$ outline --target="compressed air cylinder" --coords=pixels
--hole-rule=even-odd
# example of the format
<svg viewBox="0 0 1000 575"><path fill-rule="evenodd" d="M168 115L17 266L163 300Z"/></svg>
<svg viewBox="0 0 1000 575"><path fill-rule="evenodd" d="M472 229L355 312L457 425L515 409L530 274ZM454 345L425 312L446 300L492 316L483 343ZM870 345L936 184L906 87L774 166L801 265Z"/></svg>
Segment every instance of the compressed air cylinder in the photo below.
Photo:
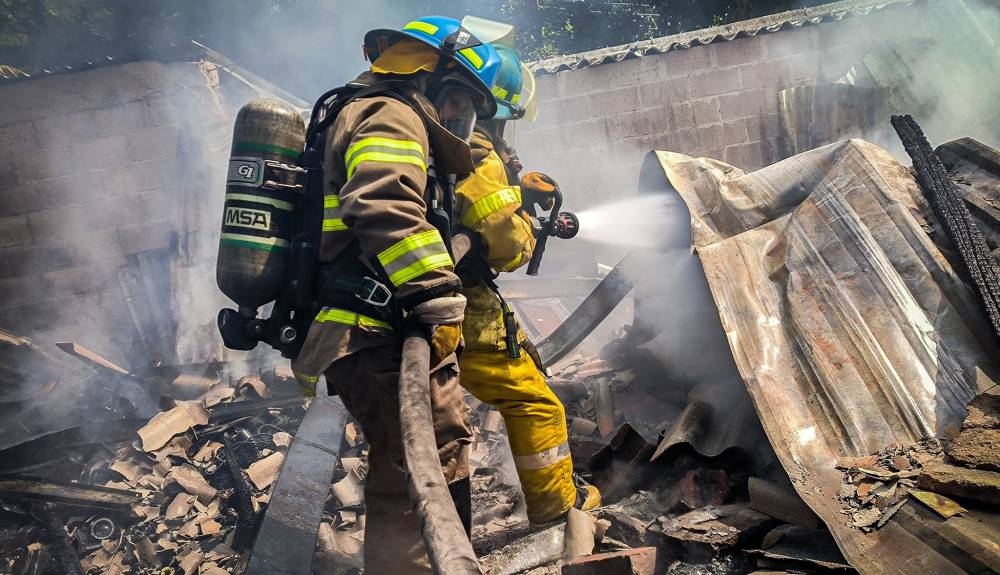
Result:
<svg viewBox="0 0 1000 575"><path fill-rule="evenodd" d="M262 99L250 102L239 111L235 124L227 177L224 212L217 264L217 283L222 292L246 311L254 310L276 299L288 280L291 241L295 230L295 192L288 186L275 185L269 176L283 164L294 168L305 141L305 124L299 113L289 105L275 100Z"/></svg>

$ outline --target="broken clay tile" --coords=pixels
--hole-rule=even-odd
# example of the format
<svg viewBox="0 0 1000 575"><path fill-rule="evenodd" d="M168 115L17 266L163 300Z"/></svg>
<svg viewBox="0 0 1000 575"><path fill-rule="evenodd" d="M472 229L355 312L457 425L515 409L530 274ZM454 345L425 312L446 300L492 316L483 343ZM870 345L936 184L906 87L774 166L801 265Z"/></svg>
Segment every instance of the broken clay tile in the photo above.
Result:
<svg viewBox="0 0 1000 575"><path fill-rule="evenodd" d="M158 567L162 564L157 554L154 543L145 537L138 537L132 541L136 557L147 566L151 566Z"/></svg>
<svg viewBox="0 0 1000 575"><path fill-rule="evenodd" d="M230 575L229 572L221 568L213 562L206 562L201 565L199 569L199 575Z"/></svg>
<svg viewBox="0 0 1000 575"><path fill-rule="evenodd" d="M258 490L262 490L266 489L272 484L279 474L281 466L284 460L284 455L279 452L274 452L266 457L257 461L250 465L246 472L250 480Z"/></svg>
<svg viewBox="0 0 1000 575"><path fill-rule="evenodd" d="M188 465L175 466L171 471L170 478L176 482L187 492L198 497L199 501L206 504L214 498L217 492L196 469Z"/></svg>
<svg viewBox="0 0 1000 575"><path fill-rule="evenodd" d="M135 486L139 479L151 471L151 467L146 466L131 457L124 459L117 459L111 464L110 469L124 477L130 486Z"/></svg>
<svg viewBox="0 0 1000 575"><path fill-rule="evenodd" d="M277 432L272 435L272 443L279 447L283 447L288 448L291 444L293 439L292 435L286 432Z"/></svg>
<svg viewBox="0 0 1000 575"><path fill-rule="evenodd" d="M162 549L169 551L176 551L180 546L168 535L163 535L158 538L156 544Z"/></svg>
<svg viewBox="0 0 1000 575"><path fill-rule="evenodd" d="M351 471L341 480L331 486L331 490L339 502L341 506L349 507L361 505L363 498L363 481L356 471Z"/></svg>
<svg viewBox="0 0 1000 575"><path fill-rule="evenodd" d="M348 422L345 426L345 432L344 436L346 440L348 445L352 447L356 447L358 442L358 434L356 426L353 422Z"/></svg>
<svg viewBox="0 0 1000 575"><path fill-rule="evenodd" d="M223 446L223 444L215 441L209 441L201 446L192 459L196 462L201 463L207 463L215 457L217 453Z"/></svg>
<svg viewBox="0 0 1000 575"><path fill-rule="evenodd" d="M561 575L654 575L656 564L657 549L652 546L629 550L598 554L580 558L562 566Z"/></svg>
<svg viewBox="0 0 1000 575"><path fill-rule="evenodd" d="M179 570L185 575L193 575L198 572L198 569L203 561L204 555L202 551L198 549L191 549L179 562Z"/></svg>
<svg viewBox="0 0 1000 575"><path fill-rule="evenodd" d="M171 502L167 507L164 517L167 519L177 519L185 517L193 505L196 498L196 496L186 493L179 493Z"/></svg>
<svg viewBox="0 0 1000 575"><path fill-rule="evenodd" d="M198 537L200 533L198 525L200 517L196 516L189 520L176 530L176 533L181 536L185 537L189 539L194 539Z"/></svg>
<svg viewBox="0 0 1000 575"><path fill-rule="evenodd" d="M239 379L236 386L238 390L243 390L244 388L251 389L259 398L267 398L270 394L266 384L256 375L248 375Z"/></svg>
<svg viewBox="0 0 1000 575"><path fill-rule="evenodd" d="M212 387L201 399L205 407L213 407L221 403L231 401L237 391L225 382L220 382Z"/></svg>
<svg viewBox="0 0 1000 575"><path fill-rule="evenodd" d="M876 508L869 508L858 511L852 514L852 525L857 528L868 528L873 526L878 522L881 517L883 512Z"/></svg>
<svg viewBox="0 0 1000 575"><path fill-rule="evenodd" d="M168 411L159 413L150 420L145 426L138 430L138 434L142 441L142 449L148 453L159 449L168 443L174 436L187 431L197 425L206 425L209 417L207 410L199 403L178 401L176 406Z"/></svg>
<svg viewBox="0 0 1000 575"><path fill-rule="evenodd" d="M223 562L228 559L230 559L238 555L236 551L224 543L220 543L214 547L205 555L205 559L216 562Z"/></svg>
<svg viewBox="0 0 1000 575"><path fill-rule="evenodd" d="M219 523L213 519L207 519L209 520L199 523L199 529L203 536L209 536L216 535L220 532L222 527L220 523Z"/></svg>

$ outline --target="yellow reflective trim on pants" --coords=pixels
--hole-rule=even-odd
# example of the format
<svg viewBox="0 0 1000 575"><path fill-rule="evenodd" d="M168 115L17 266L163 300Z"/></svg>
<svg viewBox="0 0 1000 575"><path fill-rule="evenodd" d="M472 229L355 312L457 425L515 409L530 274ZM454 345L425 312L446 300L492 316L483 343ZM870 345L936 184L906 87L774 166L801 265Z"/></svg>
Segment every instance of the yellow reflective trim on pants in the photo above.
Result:
<svg viewBox="0 0 1000 575"><path fill-rule="evenodd" d="M377 258L388 276L391 283L397 287L434 269L453 265L450 255L440 234L435 228L411 236L400 241L378 254Z"/></svg>
<svg viewBox="0 0 1000 575"><path fill-rule="evenodd" d="M556 464L565 459L570 457L568 442L564 442L554 447L546 450L539 453L527 455L513 455L515 468L519 470L538 470Z"/></svg>
<svg viewBox="0 0 1000 575"><path fill-rule="evenodd" d="M510 205L520 205L522 202L520 191L518 187L509 187L498 190L475 202L465 215L461 218L461 224L466 227L472 229L477 224L490 215L499 211Z"/></svg>
<svg viewBox="0 0 1000 575"><path fill-rule="evenodd" d="M423 32L429 35L433 35L436 34L439 28L438 27L428 23L420 21L411 21L402 28L405 30L415 30Z"/></svg>
<svg viewBox="0 0 1000 575"><path fill-rule="evenodd" d="M354 312L337 308L324 307L315 318L315 322L326 323L338 323L346 325L357 326L369 328L378 328L392 330L391 325L386 322Z"/></svg>
<svg viewBox="0 0 1000 575"><path fill-rule="evenodd" d="M322 232L334 232L347 230L348 226L344 223L341 217L342 213L340 206L339 196L335 195L326 195L324 198L324 216L322 224Z"/></svg>
<svg viewBox="0 0 1000 575"><path fill-rule="evenodd" d="M401 163L415 165L425 172L427 168L423 147L420 143L410 140L401 140L379 137L371 137L362 139L350 146L345 154L345 162L348 180L352 177L354 172L361 163L368 161L374 161L392 163Z"/></svg>

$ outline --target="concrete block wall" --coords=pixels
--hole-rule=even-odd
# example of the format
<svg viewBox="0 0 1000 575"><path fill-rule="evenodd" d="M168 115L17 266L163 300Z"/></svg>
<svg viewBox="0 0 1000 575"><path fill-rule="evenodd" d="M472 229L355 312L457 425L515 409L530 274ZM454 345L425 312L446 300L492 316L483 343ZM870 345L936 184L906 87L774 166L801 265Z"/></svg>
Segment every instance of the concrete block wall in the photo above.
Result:
<svg viewBox="0 0 1000 575"><path fill-rule="evenodd" d="M203 137L197 127L199 123L231 124L232 110L221 106L214 77L204 65L139 62L0 85L0 328L45 341L75 340L121 361L139 341L118 281L118 268L125 265L127 256L141 252L175 249L179 233L184 194L179 185L183 173L207 168L184 156L184 149Z"/></svg>
<svg viewBox="0 0 1000 575"><path fill-rule="evenodd" d="M517 147L526 167L551 173L563 185L573 206L584 207L605 202L609 196L633 195L643 156L651 150L665 150L723 160L748 172L781 159L782 154L778 91L790 87L837 80L874 47L888 41L899 25L900 9L706 45L550 74L536 75L541 111L538 121L514 126Z"/></svg>

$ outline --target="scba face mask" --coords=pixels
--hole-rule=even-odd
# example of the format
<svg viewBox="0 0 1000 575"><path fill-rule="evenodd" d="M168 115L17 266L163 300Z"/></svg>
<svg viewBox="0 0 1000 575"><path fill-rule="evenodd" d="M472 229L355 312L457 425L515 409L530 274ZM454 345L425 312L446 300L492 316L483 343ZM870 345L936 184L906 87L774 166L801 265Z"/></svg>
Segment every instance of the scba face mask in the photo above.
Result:
<svg viewBox="0 0 1000 575"><path fill-rule="evenodd" d="M456 83L443 86L435 98L434 104L439 116L440 122L447 130L457 137L468 143L470 139L477 119L476 104L476 99L469 89L461 84Z"/></svg>

